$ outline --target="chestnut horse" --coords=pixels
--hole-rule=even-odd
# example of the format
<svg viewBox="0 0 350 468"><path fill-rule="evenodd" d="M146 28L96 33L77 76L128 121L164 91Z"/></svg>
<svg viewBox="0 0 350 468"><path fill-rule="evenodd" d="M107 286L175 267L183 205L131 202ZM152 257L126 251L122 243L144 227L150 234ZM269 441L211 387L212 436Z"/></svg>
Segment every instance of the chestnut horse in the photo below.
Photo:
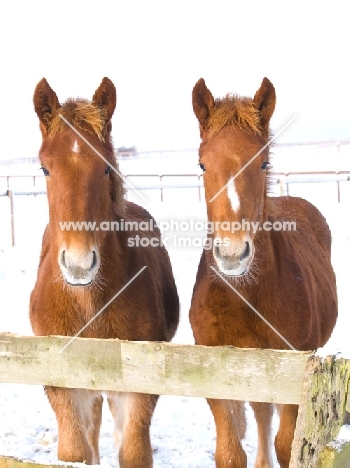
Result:
<svg viewBox="0 0 350 468"><path fill-rule="evenodd" d="M325 219L315 207L304 199L293 197L268 197L269 181L269 122L275 108L275 90L270 81L265 78L253 99L231 95L215 100L202 78L198 81L193 90L193 110L199 122L201 139L199 162L203 171L208 220L216 223L212 236L213 250L203 250L194 287L190 315L190 320L196 343L202 345L233 345L237 347L312 350L324 345L329 338L337 318L336 282L330 259L331 235ZM217 437L215 459L217 468L245 468L248 460L240 442L245 430L243 403L209 399L208 403L215 419ZM276 455L281 467L288 468L298 408L296 405L279 405L280 426L275 439ZM258 445L255 468L272 467L270 450L272 405L265 403L251 403L258 426ZM296 223L287 225L285 230L280 228L285 221ZM227 222L234 222L229 232ZM255 311L261 314L268 323L264 322Z"/></svg>
<svg viewBox="0 0 350 468"><path fill-rule="evenodd" d="M111 120L116 104L115 85L105 77L90 102L82 99L70 99L61 106L55 93L43 78L35 88L34 101L35 110L39 118L43 141L39 156L43 171L46 177L49 209L49 222L44 234L38 276L30 301L30 319L35 335L57 335L74 336L82 330L80 337L132 340L169 341L175 333L179 318L179 300L168 255L164 247L128 247L130 232L100 229L101 223L129 221L150 223L151 217L145 209L124 200L123 181L119 175L111 139ZM99 463L98 441L101 421L102 392L83 389L56 388L49 386L45 390L58 422L58 459L69 462ZM158 396L145 394L108 392L107 400L115 421L115 434L119 447L119 463L121 468L152 468L152 452L149 431L152 416ZM85 222L96 223L96 230L61 229L63 222ZM126 285L128 285L99 316L94 316ZM147 235L160 241L160 231L156 228ZM129 285L128 283L143 267L147 267ZM133 231L132 236L146 232Z"/></svg>

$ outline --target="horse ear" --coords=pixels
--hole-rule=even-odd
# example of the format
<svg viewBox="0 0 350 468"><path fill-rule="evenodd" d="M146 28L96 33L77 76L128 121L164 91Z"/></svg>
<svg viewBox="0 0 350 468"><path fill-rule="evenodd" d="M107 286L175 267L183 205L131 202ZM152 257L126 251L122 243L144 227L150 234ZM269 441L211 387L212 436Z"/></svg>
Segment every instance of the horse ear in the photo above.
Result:
<svg viewBox="0 0 350 468"><path fill-rule="evenodd" d="M273 85L270 80L265 77L262 82L261 86L254 96L253 102L260 113L261 121L261 125L264 132L268 132L269 122L275 108L276 98L275 90Z"/></svg>
<svg viewBox="0 0 350 468"><path fill-rule="evenodd" d="M200 78L197 82L193 89L192 94L192 103L194 112L198 120L200 125L201 133L206 127L209 118L214 108L214 99L210 91L207 87L203 78Z"/></svg>
<svg viewBox="0 0 350 468"><path fill-rule="evenodd" d="M106 123L109 122L114 112L116 105L116 89L112 81L108 78L104 77L99 87L95 92L93 97L92 102L93 103L104 111Z"/></svg>
<svg viewBox="0 0 350 468"><path fill-rule="evenodd" d="M56 93L52 90L45 78L43 78L37 85L35 89L33 100L35 110L38 116L41 123L41 127L42 131L47 132L50 126L53 117L57 111L60 106Z"/></svg>

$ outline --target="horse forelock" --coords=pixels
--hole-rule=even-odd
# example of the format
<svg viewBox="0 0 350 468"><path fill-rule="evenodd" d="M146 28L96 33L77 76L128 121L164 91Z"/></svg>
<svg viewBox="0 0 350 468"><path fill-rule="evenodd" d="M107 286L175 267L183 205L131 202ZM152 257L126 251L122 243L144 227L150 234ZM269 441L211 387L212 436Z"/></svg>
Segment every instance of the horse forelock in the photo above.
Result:
<svg viewBox="0 0 350 468"><path fill-rule="evenodd" d="M94 134L103 142L105 141L105 133L106 121L103 110L85 99L68 99L59 109L57 115L54 116L50 124L49 131L49 135L53 136L66 127L66 124L60 116L61 115L76 128Z"/></svg>
<svg viewBox="0 0 350 468"><path fill-rule="evenodd" d="M208 120L205 130L208 136L213 136L220 131L223 127L234 124L245 131L252 131L257 134L261 135L262 133L261 123L259 110L255 106L252 99L247 97L241 97L235 94L227 94L224 98L216 99L214 108Z"/></svg>
<svg viewBox="0 0 350 468"><path fill-rule="evenodd" d="M218 133L223 128L231 125L235 125L245 132L250 133L252 132L262 138L263 142L267 136L269 143L265 151L267 161L270 161L270 149L273 145L272 138L273 134L269 128L266 136L261 125L261 116L259 111L255 105L252 98L246 97L242 97L236 94L228 94L223 98L219 98L215 100L214 108L209 118L206 126L204 130L208 137L212 137ZM266 193L271 193L272 189L272 182L269 169L267 167L266 174Z"/></svg>

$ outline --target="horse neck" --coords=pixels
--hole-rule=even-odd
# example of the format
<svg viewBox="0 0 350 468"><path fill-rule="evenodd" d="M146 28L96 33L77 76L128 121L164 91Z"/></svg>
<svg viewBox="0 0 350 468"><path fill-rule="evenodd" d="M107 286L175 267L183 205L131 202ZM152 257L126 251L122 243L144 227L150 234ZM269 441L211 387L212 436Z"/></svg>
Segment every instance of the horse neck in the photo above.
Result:
<svg viewBox="0 0 350 468"><path fill-rule="evenodd" d="M254 240L255 251L256 273L257 276L264 275L273 270L275 263L273 243L270 231L258 231Z"/></svg>

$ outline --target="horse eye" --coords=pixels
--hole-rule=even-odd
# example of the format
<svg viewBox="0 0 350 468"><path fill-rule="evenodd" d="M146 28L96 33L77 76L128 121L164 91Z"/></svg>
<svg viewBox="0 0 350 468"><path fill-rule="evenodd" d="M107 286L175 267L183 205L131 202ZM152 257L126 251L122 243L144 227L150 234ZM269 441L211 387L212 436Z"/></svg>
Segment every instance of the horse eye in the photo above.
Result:
<svg viewBox="0 0 350 468"><path fill-rule="evenodd" d="M261 166L261 170L266 170L270 165L271 164L267 161L263 162Z"/></svg>
<svg viewBox="0 0 350 468"><path fill-rule="evenodd" d="M106 175L110 173L111 167L112 166L108 165L105 170L105 173Z"/></svg>
<svg viewBox="0 0 350 468"><path fill-rule="evenodd" d="M49 171L46 167L42 166L39 168L44 172L42 173L46 176L49 176Z"/></svg>
<svg viewBox="0 0 350 468"><path fill-rule="evenodd" d="M200 162L199 161L199 166L201 169L201 170L205 171L206 169L204 164Z"/></svg>

